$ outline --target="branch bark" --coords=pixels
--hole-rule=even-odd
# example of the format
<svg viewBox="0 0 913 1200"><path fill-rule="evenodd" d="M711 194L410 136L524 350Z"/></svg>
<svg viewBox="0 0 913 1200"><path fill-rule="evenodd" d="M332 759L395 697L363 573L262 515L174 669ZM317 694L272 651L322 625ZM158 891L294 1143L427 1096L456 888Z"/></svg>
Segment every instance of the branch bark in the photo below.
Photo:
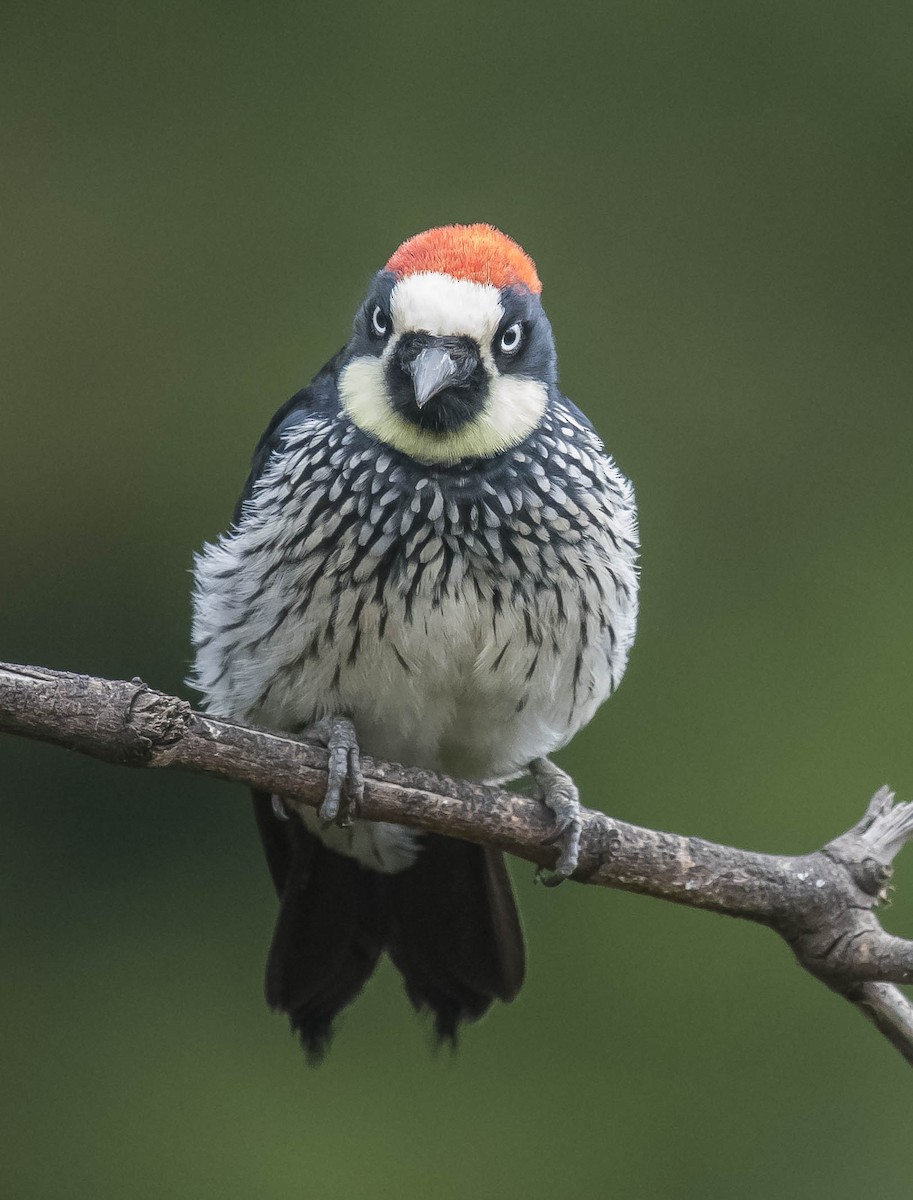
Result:
<svg viewBox="0 0 913 1200"><path fill-rule="evenodd" d="M885 897L894 857L913 836L913 803L895 804L892 792L883 786L873 797L858 824L817 851L799 856L767 855L639 827L586 809L576 881L648 895L765 924L785 938L802 967L857 1007L913 1066L913 1004L896 985L913 981L913 942L887 934L873 911ZM326 787L326 750L305 741L195 712L187 702L152 689L141 680L115 681L33 667L0 664L0 731L45 741L116 764L197 772L271 791L297 806L319 807ZM551 815L536 798L363 757L366 788L360 816L491 844L545 868L553 865L557 851L546 843L551 830Z"/></svg>

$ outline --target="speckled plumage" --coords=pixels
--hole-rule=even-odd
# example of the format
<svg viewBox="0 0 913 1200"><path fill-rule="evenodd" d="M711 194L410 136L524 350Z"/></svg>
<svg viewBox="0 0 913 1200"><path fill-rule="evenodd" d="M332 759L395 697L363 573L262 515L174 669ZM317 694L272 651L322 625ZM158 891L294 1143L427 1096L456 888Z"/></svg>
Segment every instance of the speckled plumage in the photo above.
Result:
<svg viewBox="0 0 913 1200"><path fill-rule="evenodd" d="M581 415L557 395L541 426L522 446L497 458L430 469L390 449L380 449L338 412L303 411L284 431L268 464L244 505L236 529L205 552L197 566L197 681L212 710L288 731L301 729L333 712L351 715L366 753L476 779L504 779L523 771L529 762L566 744L621 681L636 626L635 513L631 489Z"/></svg>
<svg viewBox="0 0 913 1200"><path fill-rule="evenodd" d="M351 717L362 749L375 756L479 780L507 780L567 743L620 683L634 638L637 611L637 526L633 492L586 418L558 391L551 331L536 297L524 288L501 290L426 274L406 293L381 273L378 293L407 326L369 341L364 332L372 307L357 319L353 342L277 415L261 442L232 529L197 558L194 626L195 682L212 712L295 732L333 715ZM420 412L388 422L388 384L406 338L449 347L457 336L478 350L475 372L487 379L461 429L423 426ZM411 878L424 851L422 840L402 827L356 822L346 828L321 828L314 816L307 823L327 847L375 871ZM522 975L522 947L512 983L482 987L486 1003L428 1000L445 1035L486 1008L493 994L510 999ZM496 339L511 316L513 304L531 343L525 367L497 350ZM332 1018L310 1007L297 1024L307 1045L321 1045ZM465 445L471 436L487 451L454 459L446 447ZM401 965L415 1003L427 1000L426 989ZM341 394L340 380L355 363L359 391ZM276 833L263 806L258 813L267 850ZM377 431L389 429L409 452L380 440ZM293 1011L285 983L276 987L279 1006ZM454 412L467 407L463 392L453 392Z"/></svg>

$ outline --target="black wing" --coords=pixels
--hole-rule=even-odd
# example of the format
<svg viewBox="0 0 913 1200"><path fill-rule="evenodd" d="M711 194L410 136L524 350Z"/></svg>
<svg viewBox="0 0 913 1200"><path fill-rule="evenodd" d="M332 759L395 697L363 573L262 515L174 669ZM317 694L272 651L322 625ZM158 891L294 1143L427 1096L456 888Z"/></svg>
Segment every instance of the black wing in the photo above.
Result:
<svg viewBox="0 0 913 1200"><path fill-rule="evenodd" d="M291 397L275 414L257 443L252 458L250 470L235 508L233 520L236 524L241 518L243 506L250 497L257 481L265 469L274 451L279 448L285 432L299 423L304 416L312 412L333 411L339 407L337 380L340 362L344 353L342 349L330 360L309 385Z"/></svg>

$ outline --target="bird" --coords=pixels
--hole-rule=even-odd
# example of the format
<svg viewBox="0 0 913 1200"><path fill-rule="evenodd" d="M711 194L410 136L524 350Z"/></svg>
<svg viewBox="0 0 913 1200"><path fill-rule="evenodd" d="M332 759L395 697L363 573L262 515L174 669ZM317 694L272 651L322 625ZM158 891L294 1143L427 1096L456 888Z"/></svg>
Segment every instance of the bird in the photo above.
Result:
<svg viewBox="0 0 913 1200"><path fill-rule="evenodd" d="M210 713L318 741L328 749L328 786L321 808L301 813L270 793L254 792L254 812L280 906L266 967L266 1001L288 1018L310 1062L323 1059L340 1013L359 995L384 952L399 971L414 1009L431 1014L436 1042L456 1044L460 1028L520 992L525 970L524 936L502 853L491 847L358 818L364 786L360 754L479 781L502 782L528 776L552 813L557 865L544 881L557 884L575 872L582 824L577 787L549 757L588 723L624 675L637 622L639 541L634 491L587 418L559 389L556 347L535 262L512 238L488 223L431 228L404 241L373 278L344 348L275 414L259 442L230 528L195 557L192 634L195 658L191 680Z"/></svg>

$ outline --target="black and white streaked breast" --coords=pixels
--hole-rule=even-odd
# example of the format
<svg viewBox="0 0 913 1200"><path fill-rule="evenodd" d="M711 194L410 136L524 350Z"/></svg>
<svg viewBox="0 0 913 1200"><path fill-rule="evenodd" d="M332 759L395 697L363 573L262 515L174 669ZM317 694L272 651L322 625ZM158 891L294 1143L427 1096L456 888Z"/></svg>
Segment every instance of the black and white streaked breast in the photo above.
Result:
<svg viewBox="0 0 913 1200"><path fill-rule="evenodd" d="M531 760L565 744L620 682L634 636L637 610L636 515L632 490L585 419L562 397L551 404L539 428L521 445L494 458L427 467L364 434L339 412L305 412L284 434L233 529L198 558L195 610L196 681L211 711L295 731L331 713L351 715L366 753L477 779L502 779L521 772Z"/></svg>

